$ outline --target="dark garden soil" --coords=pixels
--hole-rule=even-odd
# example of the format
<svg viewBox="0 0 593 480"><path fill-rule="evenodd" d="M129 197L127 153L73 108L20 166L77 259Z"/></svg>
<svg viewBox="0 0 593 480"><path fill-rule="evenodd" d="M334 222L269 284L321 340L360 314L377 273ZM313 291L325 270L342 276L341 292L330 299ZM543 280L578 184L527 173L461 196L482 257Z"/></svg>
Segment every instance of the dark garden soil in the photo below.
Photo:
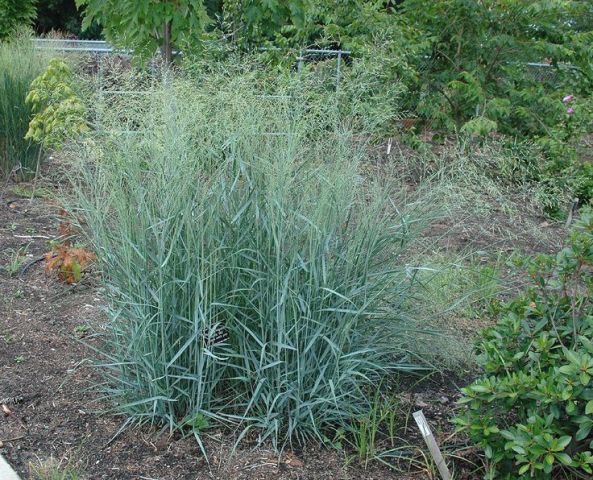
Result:
<svg viewBox="0 0 593 480"><path fill-rule="evenodd" d="M15 194L14 184L0 187L0 263L7 265L15 250L26 249L26 259L15 274L0 269L0 425L0 452L25 480L29 477L30 465L41 465L52 459L73 465L87 479L317 479L409 479L434 478L422 461L414 468L402 461L399 472L374 461L364 468L353 454L349 456L330 449L313 446L304 451L286 452L279 456L271 449L243 445L232 456L233 438L231 433L211 431L205 440L209 462L205 460L195 439L177 434L172 436L150 427L129 429L117 435L125 419L98 412L110 406L93 388L100 380L91 365L92 351L83 342L91 345L99 340L91 335L89 325L100 326L102 320L100 289L95 274L88 274L76 285L67 285L45 271L42 257L49 249L48 242L58 236L58 207L48 198L24 198ZM446 446L450 440L451 426L447 423L456 396L454 383L449 380L423 386L414 394L402 399L402 422L408 422L402 434L407 439L401 443L422 445L410 414L414 410L423 409L440 443ZM470 455L471 449L460 448L455 455ZM456 478L475 478L471 473Z"/></svg>

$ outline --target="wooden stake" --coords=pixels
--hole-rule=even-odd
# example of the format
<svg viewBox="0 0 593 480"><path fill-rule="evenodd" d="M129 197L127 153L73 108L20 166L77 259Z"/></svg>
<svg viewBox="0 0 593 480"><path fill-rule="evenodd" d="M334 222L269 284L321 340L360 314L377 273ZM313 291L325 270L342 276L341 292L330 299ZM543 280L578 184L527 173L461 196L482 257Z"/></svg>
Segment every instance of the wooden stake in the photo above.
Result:
<svg viewBox="0 0 593 480"><path fill-rule="evenodd" d="M412 414L418 426L425 441L434 460L441 476L443 480L451 480L451 475L439 448L423 413L422 410L420 410Z"/></svg>

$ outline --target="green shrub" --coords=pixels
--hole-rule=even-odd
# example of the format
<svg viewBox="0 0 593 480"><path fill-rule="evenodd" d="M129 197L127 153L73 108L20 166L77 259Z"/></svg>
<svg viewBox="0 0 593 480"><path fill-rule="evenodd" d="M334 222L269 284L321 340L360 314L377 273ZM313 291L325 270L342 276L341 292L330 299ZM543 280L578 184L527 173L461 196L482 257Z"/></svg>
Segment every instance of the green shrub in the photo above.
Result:
<svg viewBox="0 0 593 480"><path fill-rule="evenodd" d="M117 408L138 421L163 422L173 427L193 428L196 435L209 425L233 424L244 434L253 429L277 446L314 437L321 440L327 426L346 425L369 406L368 389L390 371L418 369L411 353L406 350L408 330L401 306L413 282L398 258L422 218L356 174L362 151L351 143L351 136L336 123L334 101L314 108L277 91L275 96L263 95L246 76L207 73L197 81L170 80L138 99L129 101L123 122L117 112L104 111L101 134L73 153L83 163L78 164L77 203L100 261L111 304L105 339L106 371Z"/></svg>
<svg viewBox="0 0 593 480"><path fill-rule="evenodd" d="M420 72L420 91L418 111L438 126L459 130L471 119L485 117L497 124L497 131L514 135L540 136L562 121L562 110L556 103L558 89L568 85L567 74L571 80L571 91L588 90L587 64L579 55L590 36L590 24L573 20L592 13L591 5L581 1L551 2L537 0L511 1L488 0L481 2L470 2L463 0L448 0L427 3L421 0L407 0L403 3L401 17L417 32L421 32L427 47L414 64ZM567 69L564 63L578 60L579 68ZM550 64L535 68L526 64L545 61Z"/></svg>
<svg viewBox="0 0 593 480"><path fill-rule="evenodd" d="M40 157L40 146L25 138L32 113L30 107L25 101L31 83L43 70L45 62L43 58L35 52L28 38L24 37L7 43L0 43L0 177L6 177L15 171L19 177L24 177L35 171Z"/></svg>
<svg viewBox="0 0 593 480"><path fill-rule="evenodd" d="M6 40L13 35L23 27L31 27L36 17L36 0L0 0L0 41Z"/></svg>
<svg viewBox="0 0 593 480"><path fill-rule="evenodd" d="M571 194L571 197L576 198L582 203L588 203L593 197L591 169L591 161L587 157L586 153L587 146L583 144L582 139L593 129L593 110L590 99L566 95L564 99L571 99L562 103L562 118L554 128L549 131L547 135L540 138L538 142L547 160L543 167L542 178L551 180L560 185Z"/></svg>
<svg viewBox="0 0 593 480"><path fill-rule="evenodd" d="M26 103L32 106L34 114L29 126L25 139L32 139L47 148L59 148L68 138L76 138L88 130L86 119L86 108L74 89L74 78L73 71L62 58L53 58L44 72L31 83L31 89L26 98Z"/></svg>
<svg viewBox="0 0 593 480"><path fill-rule="evenodd" d="M497 325L485 330L477 349L484 375L463 390L462 403L467 405L466 413L455 420L462 428L467 429L471 438L482 446L490 463L490 478L549 478L562 470L584 476L593 474L593 445L591 432L593 425L593 282L591 274L593 263L593 211L585 208L569 239L568 246L556 255L541 255L525 263L533 285L522 295L509 304Z"/></svg>

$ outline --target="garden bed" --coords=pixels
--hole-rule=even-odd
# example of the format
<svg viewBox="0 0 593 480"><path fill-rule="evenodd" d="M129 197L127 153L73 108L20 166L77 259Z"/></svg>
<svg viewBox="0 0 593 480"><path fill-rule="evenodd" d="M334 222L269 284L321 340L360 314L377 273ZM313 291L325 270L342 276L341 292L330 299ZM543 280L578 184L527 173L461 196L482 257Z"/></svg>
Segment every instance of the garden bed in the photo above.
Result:
<svg viewBox="0 0 593 480"><path fill-rule="evenodd" d="M175 479L215 478L234 479L302 478L321 479L356 478L383 479L428 478L420 468L417 474L403 474L373 461L364 470L354 455L312 445L305 451L287 452L279 456L270 448L255 447L246 441L233 456L234 437L231 432L210 431L204 439L209 453L209 463L205 461L195 440L146 427L127 430L117 435L125 419L98 413L109 406L93 388L99 380L91 366L92 351L83 343L92 345L97 341L90 332L103 321L99 288L92 272L76 285L66 285L44 270L44 261L37 261L48 249L48 242L58 236L58 210L54 202L46 197L28 198L15 194L33 191L32 186L20 184L18 190L10 184L0 192L0 251L5 256L3 263L20 248L26 255L15 274L0 271L0 369L0 402L6 410L0 417L0 452L23 478L28 478L31 465L46 468L52 464L70 465L85 479L137 479L142 478ZM423 408L441 440L447 437L447 418L456 395L454 386L449 381L447 386L433 385L423 392L402 398L402 410L409 413L409 444L421 444L411 418L411 410Z"/></svg>
<svg viewBox="0 0 593 480"><path fill-rule="evenodd" d="M365 465L350 447L338 450L312 444L306 449L276 454L271 447L256 447L254 439L245 438L233 456L234 432L210 429L203 438L209 457L207 462L194 438L146 427L128 429L120 433L125 418L99 413L110 406L94 388L101 379L91 365L92 347L99 341L93 334L106 318L102 312L102 298L97 274L91 271L77 284L67 285L45 271L43 257L59 234L59 209L52 196L57 187L46 181L42 186L30 184L6 184L0 192L0 253L4 267L0 273L0 402L5 413L0 415L0 452L23 478L46 478L29 476L31 468L70 467L85 479L183 479L208 478L241 479L277 478L344 479L351 478L400 479L439 478L429 460L423 458L418 447L424 448L411 416L412 411L423 409L445 453L469 460L454 462L460 478L475 478L470 464L480 461L474 449L452 434L451 418L458 397L457 388L469 382L468 372L460 380L451 375L439 376L419 384L413 378L399 397L398 428L399 447L407 459L390 468L375 460ZM565 235L564 227L527 214L519 221L510 219L504 212L493 210L484 218L444 219L432 225L423 238L436 249L458 254L468 248L481 250L486 257L515 248L524 252L553 251ZM490 321L487 317L444 320L442 327L459 333L470 342L476 331ZM12 261L16 265L10 275L6 268ZM15 262L15 252L22 256Z"/></svg>

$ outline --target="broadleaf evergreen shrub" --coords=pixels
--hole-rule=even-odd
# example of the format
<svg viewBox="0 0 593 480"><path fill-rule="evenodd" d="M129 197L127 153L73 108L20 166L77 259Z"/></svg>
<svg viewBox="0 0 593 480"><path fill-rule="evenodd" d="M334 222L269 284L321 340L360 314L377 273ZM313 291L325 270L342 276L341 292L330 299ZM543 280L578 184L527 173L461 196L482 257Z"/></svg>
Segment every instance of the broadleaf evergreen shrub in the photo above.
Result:
<svg viewBox="0 0 593 480"><path fill-rule="evenodd" d="M479 443L491 465L492 478L550 478L559 471L569 468L585 476L593 473L593 320L593 281L591 275L593 264L593 210L583 209L565 248L556 255L540 255L523 263L533 282L525 293L509 303L497 325L484 331L477 347L478 361L485 374L463 389L461 403L467 406L466 412L456 419L457 424L468 431L471 439Z"/></svg>

